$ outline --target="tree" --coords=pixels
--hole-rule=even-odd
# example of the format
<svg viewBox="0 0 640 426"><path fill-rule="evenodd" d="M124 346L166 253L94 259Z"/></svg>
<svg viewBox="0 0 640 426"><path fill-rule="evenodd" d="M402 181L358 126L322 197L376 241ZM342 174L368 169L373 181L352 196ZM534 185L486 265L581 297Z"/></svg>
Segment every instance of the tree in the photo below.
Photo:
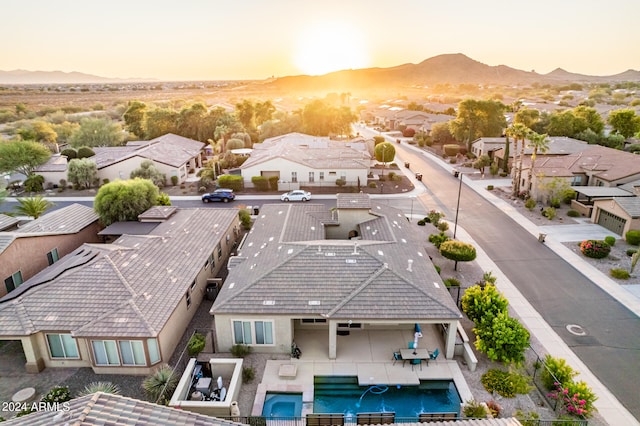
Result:
<svg viewBox="0 0 640 426"><path fill-rule="evenodd" d="M119 180L103 185L98 192L94 201L94 209L99 216L103 225L107 226L116 221L136 221L139 214L140 214L157 204L159 193L158 187L153 184L150 180L144 179L136 178L128 180Z"/></svg>
<svg viewBox="0 0 640 426"><path fill-rule="evenodd" d="M520 363L524 361L524 350L529 347L530 341L530 333L518 320L509 316L507 312L499 312L491 321L474 328L476 339L475 345L478 350L486 354L490 360L508 363Z"/></svg>
<svg viewBox="0 0 640 426"><path fill-rule="evenodd" d="M0 142L0 172L18 172L28 176L32 174L35 168L49 160L51 153L45 146L39 143L31 141L14 141L10 142Z"/></svg>
<svg viewBox="0 0 640 426"><path fill-rule="evenodd" d="M357 118L350 108L345 106L337 108L327 104L321 100L314 100L305 106L299 113L302 117L302 126L305 133L318 136L327 136L330 134L350 134L351 123L355 122Z"/></svg>
<svg viewBox="0 0 640 426"><path fill-rule="evenodd" d="M57 134L50 123L40 120L36 120L34 121L26 122L17 129L17 132L23 140L33 140L39 142L47 143L51 144L57 142Z"/></svg>
<svg viewBox="0 0 640 426"><path fill-rule="evenodd" d="M530 130L527 127L520 123L516 123L507 129L506 133L514 139L514 159L518 151L518 147L520 147L519 157L517 163L515 160L516 169L513 181L513 195L518 197L520 190L520 183L522 171L522 164L524 159L525 145L525 141ZM522 141L521 145L518 141Z"/></svg>
<svg viewBox="0 0 640 426"><path fill-rule="evenodd" d="M599 135L603 132L605 124L601 116L596 109L588 106L581 105L574 108L572 112L575 118L574 132L574 136L587 130L590 130Z"/></svg>
<svg viewBox="0 0 640 426"><path fill-rule="evenodd" d="M166 182L166 176L158 170L153 161L149 160L143 160L138 168L134 169L130 174L130 178L133 179L138 178L151 180L153 184L160 188L164 187Z"/></svg>
<svg viewBox="0 0 640 426"><path fill-rule="evenodd" d="M129 102L127 109L123 116L127 130L132 133L139 138L143 139L145 135L144 125L145 121L145 114L147 105L140 101L135 100Z"/></svg>
<svg viewBox="0 0 640 426"><path fill-rule="evenodd" d="M73 147L87 146L92 147L121 146L124 139L124 135L121 126L106 118L82 118L79 129L70 137L69 142Z"/></svg>
<svg viewBox="0 0 640 426"><path fill-rule="evenodd" d="M540 111L534 109L530 109L525 107L518 110L514 116L514 123L518 123L522 124L531 130L540 120Z"/></svg>
<svg viewBox="0 0 640 426"><path fill-rule="evenodd" d="M467 289L461 300L462 309L469 319L477 325L491 321L498 313L507 312L508 300L500 293L495 285L485 283L485 285L475 285Z"/></svg>
<svg viewBox="0 0 640 426"><path fill-rule="evenodd" d="M36 197L22 198L17 199L19 206L15 207L16 210L19 214L27 216L32 217L36 219L43 215L45 211L54 206L53 203L45 199L41 196L34 196Z"/></svg>
<svg viewBox="0 0 640 426"><path fill-rule="evenodd" d="M207 107L202 103L195 103L182 109L178 115L177 130L178 135L196 140L205 140L209 135L207 130L206 120L208 112Z"/></svg>
<svg viewBox="0 0 640 426"><path fill-rule="evenodd" d="M178 130L177 126L179 115L177 112L169 108L155 108L146 112L144 124L145 136L148 139L153 139L166 134L171 133L178 134Z"/></svg>
<svg viewBox="0 0 640 426"><path fill-rule="evenodd" d="M471 152L471 143L479 137L497 137L501 135L506 124L504 113L506 106L500 102L492 100L484 100L466 99L459 103L456 119L449 122L451 132L458 141L465 142L467 146L467 150Z"/></svg>
<svg viewBox="0 0 640 426"><path fill-rule="evenodd" d="M276 111L275 107L270 100L262 102L257 102L255 105L255 125L260 126L264 123L272 119L273 115Z"/></svg>
<svg viewBox="0 0 640 426"><path fill-rule="evenodd" d="M615 132L621 135L625 138L629 138L631 137L640 130L640 117L636 116L635 111L630 109L622 109L609 112L608 122L613 128Z"/></svg>
<svg viewBox="0 0 640 426"><path fill-rule="evenodd" d="M394 160L396 152L395 148L392 143L387 142L383 142L375 146L374 151L374 155L377 161L384 163L385 168L387 163Z"/></svg>
<svg viewBox="0 0 640 426"><path fill-rule="evenodd" d="M439 250L442 256L455 262L454 270L457 270L457 263L460 262L473 261L476 257L477 254L474 246L470 244L455 240L450 240L442 243L440 246Z"/></svg>
<svg viewBox="0 0 640 426"><path fill-rule="evenodd" d="M430 134L431 138L434 143L443 144L448 144L456 141L450 130L450 125L451 121L448 122L434 123L431 128Z"/></svg>
<svg viewBox="0 0 640 426"><path fill-rule="evenodd" d="M481 155L473 164L473 167L480 170L482 178L483 177L484 177L485 170L484 169L491 164L491 159L488 155L484 154L485 155Z"/></svg>
<svg viewBox="0 0 640 426"><path fill-rule="evenodd" d="M68 164L68 168L67 177L69 182L79 189L86 189L91 188L98 178L97 173L97 167L96 162L87 158L80 159L72 159Z"/></svg>
<svg viewBox="0 0 640 426"><path fill-rule="evenodd" d="M529 193L531 193L532 185L532 179L536 158L538 152L544 153L548 151L549 141L546 134L541 135L535 132L530 131L528 136L529 140L529 145L533 150L531 158L531 162L528 174L529 189Z"/></svg>

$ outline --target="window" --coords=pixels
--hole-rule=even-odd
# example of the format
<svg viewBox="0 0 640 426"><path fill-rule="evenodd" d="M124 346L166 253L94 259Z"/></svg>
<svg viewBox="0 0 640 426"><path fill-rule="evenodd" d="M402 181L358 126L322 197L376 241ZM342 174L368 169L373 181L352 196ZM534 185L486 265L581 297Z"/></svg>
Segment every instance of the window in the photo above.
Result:
<svg viewBox="0 0 640 426"><path fill-rule="evenodd" d="M305 324L308 323L326 323L327 320L323 318L317 319L319 318L303 318L302 320L301 318L301 323Z"/></svg>
<svg viewBox="0 0 640 426"><path fill-rule="evenodd" d="M122 365L146 365L146 362L143 344L142 341L120 341L118 342L122 359Z"/></svg>
<svg viewBox="0 0 640 426"><path fill-rule="evenodd" d="M309 172L309 183L313 183L315 180L315 172Z"/></svg>
<svg viewBox="0 0 640 426"><path fill-rule="evenodd" d="M92 341L92 344L95 360L96 365L120 365L120 359L117 348L116 341L112 340L102 340L98 341Z"/></svg>
<svg viewBox="0 0 640 426"><path fill-rule="evenodd" d="M186 298L187 308L189 308L191 304L191 291L189 290L187 290L186 294Z"/></svg>
<svg viewBox="0 0 640 426"><path fill-rule="evenodd" d="M21 284L23 283L23 281L21 271L18 271L14 273L9 277L4 280L7 292L10 292L16 288Z"/></svg>
<svg viewBox="0 0 640 426"><path fill-rule="evenodd" d="M222 249L221 242L218 242L216 249L217 249L217 254L219 260L222 256Z"/></svg>
<svg viewBox="0 0 640 426"><path fill-rule="evenodd" d="M58 261L59 259L58 251L57 248L54 248L54 249L47 253L48 264L51 265Z"/></svg>
<svg viewBox="0 0 640 426"><path fill-rule="evenodd" d="M47 334L46 336L50 354L52 359L79 359L79 355L77 345L75 339L69 334Z"/></svg>
<svg viewBox="0 0 640 426"><path fill-rule="evenodd" d="M292 183L296 183L298 182L297 177L297 172L291 172L291 181Z"/></svg>
<svg viewBox="0 0 640 426"><path fill-rule="evenodd" d="M157 339L153 338L149 339L147 339L147 344L149 355L150 362L152 365L160 361L160 356L158 344Z"/></svg>
<svg viewBox="0 0 640 426"><path fill-rule="evenodd" d="M321 182L324 181L324 172L319 172L319 179Z"/></svg>
<svg viewBox="0 0 640 426"><path fill-rule="evenodd" d="M330 171L329 174L330 178L331 176L335 176L338 174L334 171Z"/></svg>
<svg viewBox="0 0 640 426"><path fill-rule="evenodd" d="M273 332L273 321L233 321L234 343L237 344L245 344L250 345L255 343L257 345L274 345Z"/></svg>

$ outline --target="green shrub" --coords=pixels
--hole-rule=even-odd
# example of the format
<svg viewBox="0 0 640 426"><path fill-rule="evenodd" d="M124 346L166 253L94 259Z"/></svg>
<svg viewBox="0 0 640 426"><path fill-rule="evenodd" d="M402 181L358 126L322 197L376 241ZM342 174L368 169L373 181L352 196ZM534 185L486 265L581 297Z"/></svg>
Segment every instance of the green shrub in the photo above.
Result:
<svg viewBox="0 0 640 426"><path fill-rule="evenodd" d="M459 153L460 149L460 146L456 144L446 144L442 146L443 150L443 153L448 157L455 156Z"/></svg>
<svg viewBox="0 0 640 426"><path fill-rule="evenodd" d="M247 230L251 229L251 215L248 209L241 209L238 214L239 215L239 219L243 228L243 229Z"/></svg>
<svg viewBox="0 0 640 426"><path fill-rule="evenodd" d="M435 211L436 210L431 210L425 219L428 222L433 224L433 226L438 227L440 219L445 216L443 215L445 214Z"/></svg>
<svg viewBox="0 0 640 426"><path fill-rule="evenodd" d="M32 174L24 181L24 187L25 191L30 192L43 192L44 177L42 175Z"/></svg>
<svg viewBox="0 0 640 426"><path fill-rule="evenodd" d="M612 236L606 236L604 239L604 240L608 245L612 247L614 246L616 242L616 238Z"/></svg>
<svg viewBox="0 0 640 426"><path fill-rule="evenodd" d="M627 249L626 252L627 256L631 257L632 256L637 252L637 249Z"/></svg>
<svg viewBox="0 0 640 426"><path fill-rule="evenodd" d="M611 246L604 241L600 240L585 240L581 242L580 247L581 252L586 256L592 258L598 258L596 259L604 258L608 256L611 250Z"/></svg>
<svg viewBox="0 0 640 426"><path fill-rule="evenodd" d="M476 349L486 354L491 361L520 364L524 361L524 353L530 344L530 332L515 318L509 317L508 312L499 312L491 321L485 320L480 325L475 327L473 330L476 335L475 345Z"/></svg>
<svg viewBox="0 0 640 426"><path fill-rule="evenodd" d="M252 367L244 367L242 373L243 383L249 383L253 381L255 377L255 369Z"/></svg>
<svg viewBox="0 0 640 426"><path fill-rule="evenodd" d="M435 247L439 249L443 243L449 240L449 237L443 232L438 233L440 234L432 234L428 237L428 241L432 243Z"/></svg>
<svg viewBox="0 0 640 426"><path fill-rule="evenodd" d="M366 185L370 188L375 188L373 189L377 188L376 182L372 182L374 181L370 182Z"/></svg>
<svg viewBox="0 0 640 426"><path fill-rule="evenodd" d="M41 401L49 404L60 403L66 402L71 400L71 396L69 388L66 386L56 386L51 389L42 397Z"/></svg>
<svg viewBox="0 0 640 426"><path fill-rule="evenodd" d="M578 374L572 367L567 364L565 359L561 358L556 358L547 354L544 360L544 365L546 367L542 369L541 378L543 384L547 390L551 391L556 389L556 383L564 384L572 381L574 377Z"/></svg>
<svg viewBox="0 0 640 426"><path fill-rule="evenodd" d="M439 275L440 275L441 271L441 269L438 265L434 265L434 267Z"/></svg>
<svg viewBox="0 0 640 426"><path fill-rule="evenodd" d="M488 185L487 187L487 191L488 190L490 191L494 189L494 186L492 185Z"/></svg>
<svg viewBox="0 0 640 426"><path fill-rule="evenodd" d="M518 409L514 412L514 417L524 426L539 426L539 416L537 412L531 411L526 413Z"/></svg>
<svg viewBox="0 0 640 426"><path fill-rule="evenodd" d="M542 215L545 217L550 220L553 220L556 216L556 208L552 207L547 207L543 209Z"/></svg>
<svg viewBox="0 0 640 426"><path fill-rule="evenodd" d="M67 148L63 150L62 150L60 154L64 156L66 156L69 161L78 157L78 154L76 150L72 148Z"/></svg>
<svg viewBox="0 0 640 426"><path fill-rule="evenodd" d="M237 358L243 358L251 353L252 349L251 347L246 345L241 344L237 344L232 346L230 351L233 356Z"/></svg>
<svg viewBox="0 0 640 426"><path fill-rule="evenodd" d="M486 418L487 415L485 407L480 403L472 399L466 402L463 406L463 413L466 418Z"/></svg>
<svg viewBox="0 0 640 426"><path fill-rule="evenodd" d="M477 254L474 246L468 243L463 242L455 240L449 240L442 243L439 248L440 253L446 258L454 261L459 262L471 261L475 259Z"/></svg>
<svg viewBox="0 0 640 426"><path fill-rule="evenodd" d="M454 287L460 287L461 284L459 280L455 278L451 277L453 278L448 278L444 280L443 281L443 282L447 288Z"/></svg>
<svg viewBox="0 0 640 426"><path fill-rule="evenodd" d="M516 396L516 394L527 394L531 388L528 377L516 372L511 372L495 369L491 369L481 376L481 382L486 390L491 393L496 392L500 395L507 398L512 398Z"/></svg>
<svg viewBox="0 0 640 426"><path fill-rule="evenodd" d="M279 190L279 186L278 182L279 178L278 176L272 176L268 177L269 186L272 191L277 191Z"/></svg>
<svg viewBox="0 0 640 426"><path fill-rule="evenodd" d="M449 228L449 224L446 222L439 222L438 226L436 227L442 232L447 231Z"/></svg>
<svg viewBox="0 0 640 426"><path fill-rule="evenodd" d="M490 412L492 417L494 418L498 418L499 417L502 410L502 408L496 401L492 400L486 402L486 405Z"/></svg>
<svg viewBox="0 0 640 426"><path fill-rule="evenodd" d="M339 179L341 178L337 179L336 180L336 186L341 187L345 186L346 184L347 183L345 179ZM383 180L382 178L381 180Z"/></svg>
<svg viewBox="0 0 640 426"><path fill-rule="evenodd" d="M590 387L583 381L577 382L571 381L564 384L557 383L555 390L548 396L559 401L560 405L560 412L563 413L559 418L565 418L564 414L571 416L569 419L573 418L584 419L591 417L596 410L593 405L597 398Z"/></svg>
<svg viewBox="0 0 640 426"><path fill-rule="evenodd" d="M632 230L629 230L625 235L626 242L631 245L637 246L640 245L640 230L634 230L636 229Z"/></svg>
<svg viewBox="0 0 640 426"><path fill-rule="evenodd" d="M571 209L567 212L567 216L572 217L579 217L580 215L580 214L577 210Z"/></svg>
<svg viewBox="0 0 640 426"><path fill-rule="evenodd" d="M610 270L610 276L617 279L628 279L630 278L630 274L627 270L618 268L613 268L611 269Z"/></svg>
<svg viewBox="0 0 640 426"><path fill-rule="evenodd" d="M171 178L172 185L175 186L177 185L179 180L178 176L172 175Z"/></svg>
<svg viewBox="0 0 640 426"><path fill-rule="evenodd" d="M179 378L168 364L164 364L152 374L145 378L142 384L143 389L153 402L163 404L170 399L177 385Z"/></svg>
<svg viewBox="0 0 640 426"><path fill-rule="evenodd" d="M88 395L98 392L101 392L116 395L120 395L120 389L118 385L110 382L96 381L98 382L92 382L85 386L82 390L78 392L77 397Z"/></svg>
<svg viewBox="0 0 640 426"><path fill-rule="evenodd" d="M423 220L420 220L416 223L420 226L425 226L426 224L427 223Z"/></svg>
<svg viewBox="0 0 640 426"><path fill-rule="evenodd" d="M263 176L253 176L252 175L251 180L254 186L258 191L263 192L267 192L269 189L269 182L267 178Z"/></svg>
<svg viewBox="0 0 640 426"><path fill-rule="evenodd" d="M468 288L465 292L461 300L462 309L469 319L477 324L479 324L490 320L499 313L507 312L508 301L497 289L493 284L487 284L483 286L477 285Z"/></svg>
<svg viewBox="0 0 640 426"><path fill-rule="evenodd" d="M237 192L241 192L243 188L243 180L242 176L234 175L222 175L218 177L218 183L219 187L232 189Z"/></svg>
<svg viewBox="0 0 640 426"><path fill-rule="evenodd" d="M77 158L81 159L91 157L95 155L95 152L90 148L86 146L85 146L78 148L77 154Z"/></svg>
<svg viewBox="0 0 640 426"><path fill-rule="evenodd" d="M528 198L524 204L527 209L532 210L534 209L537 203L533 198Z"/></svg>
<svg viewBox="0 0 640 426"><path fill-rule="evenodd" d="M189 341L187 345L188 354L192 357L197 355L204 349L206 341L206 337L201 334L196 332L192 336Z"/></svg>

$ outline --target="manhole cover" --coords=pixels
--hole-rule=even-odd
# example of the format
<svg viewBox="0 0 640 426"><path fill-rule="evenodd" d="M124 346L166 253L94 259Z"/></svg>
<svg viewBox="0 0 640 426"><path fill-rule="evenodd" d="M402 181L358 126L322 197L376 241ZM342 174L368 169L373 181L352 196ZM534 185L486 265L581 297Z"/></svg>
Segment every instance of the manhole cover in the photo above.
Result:
<svg viewBox="0 0 640 426"><path fill-rule="evenodd" d="M568 331L572 334L578 336L584 336L587 334L585 330L580 326L576 324L570 324L566 325L567 332Z"/></svg>

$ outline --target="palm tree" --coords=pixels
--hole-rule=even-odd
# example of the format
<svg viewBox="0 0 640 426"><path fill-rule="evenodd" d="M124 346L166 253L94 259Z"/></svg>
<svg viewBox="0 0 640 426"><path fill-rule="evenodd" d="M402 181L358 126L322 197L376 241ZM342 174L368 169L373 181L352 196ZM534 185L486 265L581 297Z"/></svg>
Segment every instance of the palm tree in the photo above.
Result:
<svg viewBox="0 0 640 426"><path fill-rule="evenodd" d="M533 131L530 131L528 136L529 142L528 146L532 148L533 152L531 158L531 162L528 174L528 178L529 192L531 192L532 186L532 178L536 157L538 152L543 153L547 152L549 145L549 141L547 138L548 134L539 134Z"/></svg>
<svg viewBox="0 0 640 426"><path fill-rule="evenodd" d="M18 198L17 200L21 206L16 206L16 211L20 214L27 216L32 217L36 219L43 215L46 210L55 205L51 202L45 199L41 196L36 196L29 198Z"/></svg>
<svg viewBox="0 0 640 426"><path fill-rule="evenodd" d="M520 190L520 183L522 172L522 163L524 158L525 144L525 140L530 130L524 125L520 123L516 123L507 129L507 135L513 137L515 146L514 151L514 159L516 156L520 145L519 161L516 163L515 159L513 164L517 166L513 181L513 195L518 197ZM519 145L519 139L523 142Z"/></svg>

